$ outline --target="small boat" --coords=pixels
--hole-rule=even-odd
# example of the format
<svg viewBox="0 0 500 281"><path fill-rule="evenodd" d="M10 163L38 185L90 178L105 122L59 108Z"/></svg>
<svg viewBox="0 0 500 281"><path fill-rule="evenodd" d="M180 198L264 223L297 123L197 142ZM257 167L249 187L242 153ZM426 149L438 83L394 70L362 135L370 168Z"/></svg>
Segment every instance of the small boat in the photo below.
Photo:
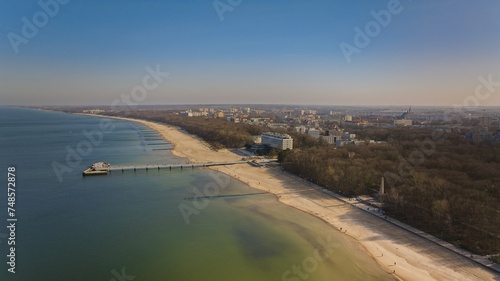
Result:
<svg viewBox="0 0 500 281"><path fill-rule="evenodd" d="M82 172L83 177L84 176L93 175L104 175L108 174L110 166L112 166L108 163L102 162L98 162L93 164L92 165L92 166Z"/></svg>

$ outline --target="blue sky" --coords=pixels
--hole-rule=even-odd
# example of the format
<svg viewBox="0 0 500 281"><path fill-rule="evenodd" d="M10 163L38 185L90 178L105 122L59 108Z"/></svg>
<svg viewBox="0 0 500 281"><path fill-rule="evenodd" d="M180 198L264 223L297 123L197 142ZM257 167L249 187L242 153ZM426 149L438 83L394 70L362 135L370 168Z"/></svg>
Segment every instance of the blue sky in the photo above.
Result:
<svg viewBox="0 0 500 281"><path fill-rule="evenodd" d="M256 103L335 104L447 105L460 104L473 93L478 84L478 77L492 75L495 81L500 81L500 2L493 0L466 1L462 0L399 0L399 13L391 15L390 23L372 37L370 43L347 61L339 45L344 42L354 46L355 26L365 31L365 26L374 20L371 11L387 10L391 0L359 0L322 1L289 0L285 1L243 0L220 18L211 0L159 1L122 0L118 1L69 0L68 4L59 4L59 11L26 42L19 44L17 54L10 41L8 33L22 36L23 16L32 22L35 14L43 10L37 1L27 0L23 1L5 0L0 3L0 104L108 104L140 84L147 72L144 68L158 65L170 75L141 102L147 104L190 103ZM500 88L489 98L481 101L482 105L500 105ZM219 0L226 5L239 1ZM45 3L57 0L40 0Z"/></svg>

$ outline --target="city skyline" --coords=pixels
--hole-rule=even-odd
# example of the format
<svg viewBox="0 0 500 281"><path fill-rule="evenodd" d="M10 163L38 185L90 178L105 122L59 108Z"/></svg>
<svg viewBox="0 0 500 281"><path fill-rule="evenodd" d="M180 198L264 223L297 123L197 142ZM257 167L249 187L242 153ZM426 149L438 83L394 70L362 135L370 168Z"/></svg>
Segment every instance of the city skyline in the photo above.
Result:
<svg viewBox="0 0 500 281"><path fill-rule="evenodd" d="M3 14L0 23L3 35L1 42L0 105L80 105L97 104L108 105L123 95L130 95L141 86L149 90L137 100L138 104L290 104L454 106L459 105L500 106L500 38L494 35L500 26L500 3L484 0L473 3L466 1L393 1L330 1L271 3L260 1L149 1L145 2L127 1L103 3L96 1L7 1L0 4ZM163 74L154 79L153 68Z"/></svg>

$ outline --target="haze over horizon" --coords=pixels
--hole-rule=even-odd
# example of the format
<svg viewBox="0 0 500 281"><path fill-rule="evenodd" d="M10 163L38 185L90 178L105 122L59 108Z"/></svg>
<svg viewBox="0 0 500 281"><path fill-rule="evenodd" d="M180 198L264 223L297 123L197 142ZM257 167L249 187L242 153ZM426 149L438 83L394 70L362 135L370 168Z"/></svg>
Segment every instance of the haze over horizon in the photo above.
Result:
<svg viewBox="0 0 500 281"><path fill-rule="evenodd" d="M59 0L57 11L28 38L22 43L12 45L12 34L23 38L24 17L33 24L34 16L44 11L37 0L21 1L8 0L0 3L2 39L0 45L0 105L80 105L97 104L108 105L123 95L130 95L133 88L143 84L143 78L149 74L147 66L169 73L139 104L253 104L410 105L450 106L462 103L474 95L482 77L500 83L500 11L500 3L494 0L466 1L421 1L399 0L362 1L225 1L153 1L97 1ZM381 10L388 11L391 4L396 11L364 47L355 44L356 26L366 33L366 27ZM480 100L480 106L500 106L500 87L496 86L489 97ZM340 47L344 43L358 48L359 52L346 56ZM218 9L231 8L223 13L213 6L218 3ZM40 0L46 4L56 0Z"/></svg>

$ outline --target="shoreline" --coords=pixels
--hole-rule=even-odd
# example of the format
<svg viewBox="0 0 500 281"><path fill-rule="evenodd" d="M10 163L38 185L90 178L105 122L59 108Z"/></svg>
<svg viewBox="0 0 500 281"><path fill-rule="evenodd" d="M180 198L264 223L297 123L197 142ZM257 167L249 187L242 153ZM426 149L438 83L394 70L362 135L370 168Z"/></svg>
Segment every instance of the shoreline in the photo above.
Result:
<svg viewBox="0 0 500 281"><path fill-rule="evenodd" d="M316 186L293 175L275 168L260 168L247 165L238 165L234 166L210 167L210 169L223 173L246 184L252 188L270 193L276 196L278 202L307 213L324 221L333 229L350 236L370 255L384 271L401 280L500 280L498 276L478 266L471 261L433 243L406 231L388 222L375 217L319 190ZM155 131L175 147L171 150L173 155L187 159L191 162L226 161L240 160L241 156L235 154L225 149L214 151L201 139L173 126L144 120L111 116L88 114L81 115L122 120L142 124Z"/></svg>

